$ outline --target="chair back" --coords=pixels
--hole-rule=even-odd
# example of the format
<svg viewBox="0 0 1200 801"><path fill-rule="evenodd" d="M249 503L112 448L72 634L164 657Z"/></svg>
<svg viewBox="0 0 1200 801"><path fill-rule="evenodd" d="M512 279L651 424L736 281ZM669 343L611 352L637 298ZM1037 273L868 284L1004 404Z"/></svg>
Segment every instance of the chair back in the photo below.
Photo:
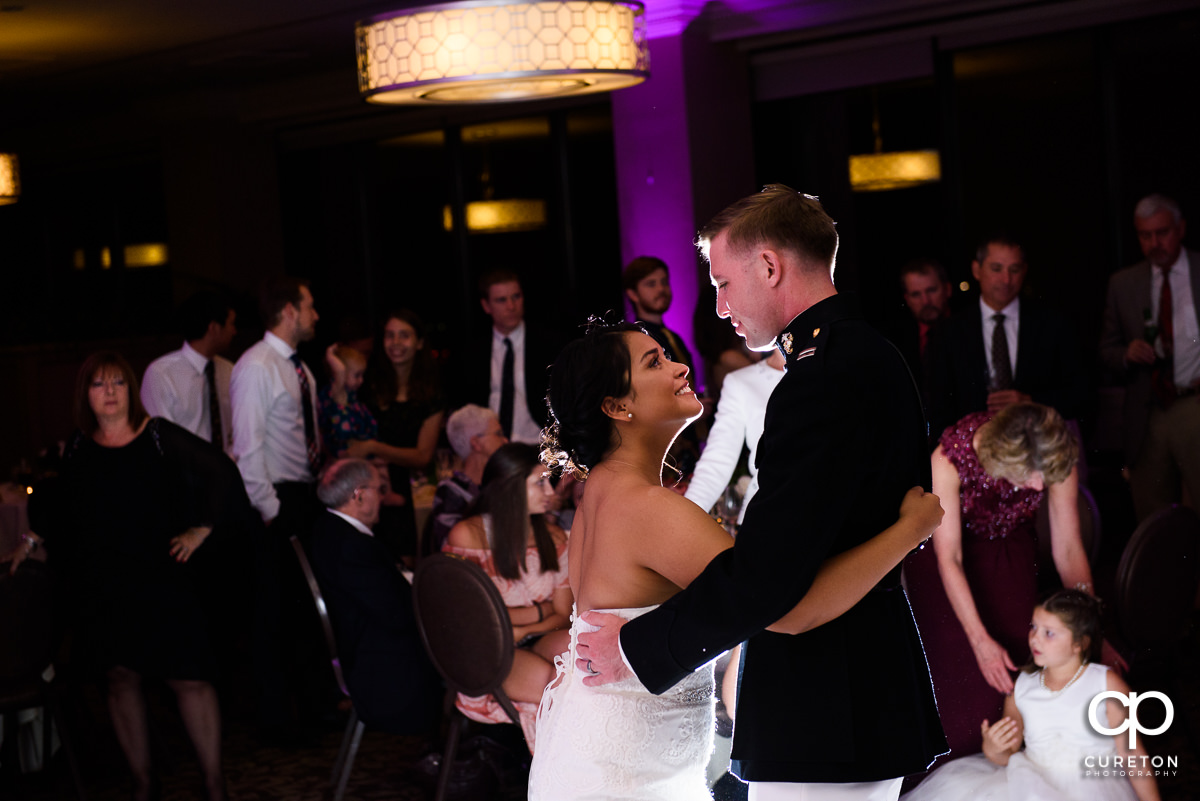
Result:
<svg viewBox="0 0 1200 801"><path fill-rule="evenodd" d="M500 687L512 668L514 649L511 623L506 606L491 578L476 564L460 557L439 552L422 560L414 576L414 607L419 629L431 660L450 688L470 696L493 694L515 721L518 715Z"/></svg>
<svg viewBox="0 0 1200 801"><path fill-rule="evenodd" d="M1086 487L1079 484L1077 500L1081 541L1090 566L1095 569L1098 559L1101 542L1101 521L1098 506L1093 495ZM1037 537L1039 566L1045 566L1038 571L1054 569L1049 512L1049 503L1044 499L1036 515L1035 524Z"/></svg>
<svg viewBox="0 0 1200 801"><path fill-rule="evenodd" d="M1177 642L1187 634L1200 578L1200 516L1190 508L1175 505L1151 515L1138 526L1124 550L1117 570L1116 603L1117 621L1123 637L1131 648L1142 649Z"/></svg>
<svg viewBox="0 0 1200 801"><path fill-rule="evenodd" d="M329 652L333 671L335 678L341 691L346 698L350 696L340 664L335 637L325 601L302 544L296 536L292 535L290 539L294 551L314 601Z"/></svg>
<svg viewBox="0 0 1200 801"><path fill-rule="evenodd" d="M10 562L0 563L0 694L6 687L36 682L52 660L54 638L51 576L45 563L37 560L25 560L14 574L10 575Z"/></svg>

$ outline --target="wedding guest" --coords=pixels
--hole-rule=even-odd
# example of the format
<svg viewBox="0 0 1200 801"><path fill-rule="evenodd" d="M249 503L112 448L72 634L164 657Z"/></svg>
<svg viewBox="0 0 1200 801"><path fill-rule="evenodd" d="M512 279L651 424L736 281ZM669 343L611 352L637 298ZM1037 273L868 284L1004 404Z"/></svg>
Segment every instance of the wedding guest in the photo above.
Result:
<svg viewBox="0 0 1200 801"><path fill-rule="evenodd" d="M924 780L904 801L939 801L964 798L1048 799L1059 801L1156 801L1161 798L1151 769L1109 770L1087 769L1088 764L1142 765L1149 760L1143 743L1130 747L1131 738L1121 727L1129 718L1129 709L1117 698L1109 698L1095 711L1108 728L1122 732L1110 738L1095 731L1089 721L1094 698L1107 691L1128 697L1131 689L1121 677L1100 663L1102 630L1099 600L1077 590L1059 590L1034 609L1027 639L1032 656L1015 682L1014 692L1005 698L1002 718L982 720L983 753L947 763Z"/></svg>
<svg viewBox="0 0 1200 801"><path fill-rule="evenodd" d="M384 321L379 345L375 348L367 373L364 400L378 423L379 435L377 440L355 443L347 449L351 456L382 458L388 465L391 491L403 498L403 504L385 506L382 513L380 534L397 559L413 559L417 552L417 533L412 487L412 472L426 468L433 460L444 418L444 400L436 368L425 346L425 328L420 318L412 310L402 309L389 314Z"/></svg>
<svg viewBox="0 0 1200 801"><path fill-rule="evenodd" d="M1048 406L1019 402L994 415L987 412L972 413L944 432L932 458L933 488L947 511L930 547L914 552L905 561L906 587L926 652L942 721L953 758L981 750L980 720L997 718L1005 696L1013 692L1012 672L1027 658L1028 613L1037 600L1037 550L1034 527L1036 512L1043 503L1049 504L1053 559L1063 586L1092 591L1092 576L1079 532L1077 441L1060 414Z"/></svg>
<svg viewBox="0 0 1200 801"><path fill-rule="evenodd" d="M475 514L452 527L443 551L475 561L494 581L508 607L513 626L513 641L518 645L510 672L503 684L504 691L516 705L530 750L534 749L536 711L544 689L554 676L553 658L567 649L567 630L572 608L572 596L567 577L566 534L547 517L548 501L553 492L535 446L513 442L500 447L487 462ZM491 696L472 698L459 694L458 707L469 717L486 722L508 722L507 714Z"/></svg>
<svg viewBox="0 0 1200 801"><path fill-rule="evenodd" d="M1200 502L1200 405L1195 397L1200 389L1200 253L1182 246L1187 224L1176 201L1154 193L1140 200L1134 209L1134 225L1144 260L1113 274L1109 282L1100 346L1101 359L1111 375L1125 385L1122 433L1124 456L1139 521L1187 494L1193 504Z"/></svg>
<svg viewBox="0 0 1200 801"><path fill-rule="evenodd" d="M783 375L784 358L782 353L774 350L767 359L728 374L723 385L720 403L704 449L689 482L685 496L707 511L711 509L727 488L739 461L743 448L749 448L748 464L750 481L742 500L736 521L740 523L745 511L758 488L756 454L763 431L767 402Z"/></svg>
<svg viewBox="0 0 1200 801"><path fill-rule="evenodd" d="M458 402L484 405L496 412L506 437L515 442L538 444L542 427L548 423L544 401L547 383L547 369L561 341L555 331L545 325L545 315L538 315L532 320L526 320L525 294L518 274L506 269L495 269L486 273L479 281L480 305L491 322L486 341L478 341L468 348L456 370Z"/></svg>
<svg viewBox="0 0 1200 801"><path fill-rule="evenodd" d="M31 496L30 517L35 530L13 557L14 566L44 543L69 595L76 652L82 663L104 681L113 728L132 777L134 800L158 798L159 784L154 768L143 681L162 678L170 686L199 761L206 799L226 798L221 762L221 716L214 685L216 663L208 634L206 613L189 560L245 498L235 466L220 449L164 419L149 417L141 405L134 373L123 357L110 351L90 355L77 373L74 407L78 430L66 447L57 481Z"/></svg>
<svg viewBox="0 0 1200 801"><path fill-rule="evenodd" d="M447 437L461 465L448 477L439 482L435 493L428 534L424 539L430 552L440 551L450 531L468 512L479 496L484 469L495 450L507 442L495 413L485 407L469 404L449 415L446 426Z"/></svg>
<svg viewBox="0 0 1200 801"><path fill-rule="evenodd" d="M324 681L311 659L324 645L304 605L308 590L298 570L288 540L292 535L307 543L320 506L315 496L315 483L324 455L319 434L315 377L297 350L301 343L313 340L319 317L308 280L280 275L264 283L259 304L266 330L262 339L245 351L234 366L231 381L234 456L247 491L264 527L250 542L256 574L254 612L256 635L253 641L255 678L259 689L261 734L267 743L286 745L297 743L296 712L312 717L320 713L313 707Z"/></svg>
<svg viewBox="0 0 1200 801"><path fill-rule="evenodd" d="M316 521L312 549L312 565L330 612L346 681L357 713L369 726L398 734L427 734L436 722L439 703L436 674L426 656L414 616L411 586L398 569L387 548L374 537L372 527L378 522L382 498L382 480L376 468L363 459L339 459L325 469L316 492L327 511Z"/></svg>
<svg viewBox="0 0 1200 801"><path fill-rule="evenodd" d="M358 397L358 391L363 384L367 361L365 356L353 347L335 344L326 349L326 362L330 375L330 384L322 388L319 394L319 419L326 452L332 457L341 456L347 449L352 440L375 440L378 435L378 424L368 408Z"/></svg>
<svg viewBox="0 0 1200 801"><path fill-rule="evenodd" d="M1021 293L1029 269L1024 248L1008 236L993 236L979 245L972 263L972 274L980 286L976 300L965 302L942 326L929 411L932 437L939 437L943 429L971 412L997 411L1012 403L1030 401L1052 406L1068 420L1078 416L1087 390L1074 335L1066 319L1058 312Z"/></svg>
<svg viewBox="0 0 1200 801"><path fill-rule="evenodd" d="M228 350L236 333L236 312L228 301L215 292L200 292L190 297L179 309L179 319L185 341L180 349L166 354L151 362L144 374L140 393L143 405L151 416L163 417L204 439L219 445L226 452L232 454L233 436L230 400L230 384L233 364L222 355Z"/></svg>
<svg viewBox="0 0 1200 801"><path fill-rule="evenodd" d="M691 353L680 334L666 327L663 321L664 314L669 310L673 298L668 267L664 261L654 256L641 256L632 260L622 271L622 284L634 313L634 321L641 323L643 327L662 347L671 359L685 364L694 372L695 368Z"/></svg>

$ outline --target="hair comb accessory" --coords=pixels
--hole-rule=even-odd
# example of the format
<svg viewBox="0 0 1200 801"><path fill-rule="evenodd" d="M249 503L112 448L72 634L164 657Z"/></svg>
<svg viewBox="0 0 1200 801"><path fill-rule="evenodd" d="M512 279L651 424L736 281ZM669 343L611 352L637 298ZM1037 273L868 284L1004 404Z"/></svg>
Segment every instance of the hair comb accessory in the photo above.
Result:
<svg viewBox="0 0 1200 801"><path fill-rule="evenodd" d="M541 445L539 459L549 470L565 474L570 474L577 480L582 482L587 480L589 473L587 468L576 464L572 455L562 448L559 441L560 424L551 409L552 423L542 430L540 438Z"/></svg>

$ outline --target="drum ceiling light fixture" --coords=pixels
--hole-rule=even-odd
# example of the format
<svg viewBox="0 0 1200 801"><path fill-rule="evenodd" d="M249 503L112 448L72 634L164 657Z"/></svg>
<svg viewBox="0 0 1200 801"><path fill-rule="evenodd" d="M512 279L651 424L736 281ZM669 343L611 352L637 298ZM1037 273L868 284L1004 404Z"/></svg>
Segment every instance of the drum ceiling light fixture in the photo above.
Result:
<svg viewBox="0 0 1200 801"><path fill-rule="evenodd" d="M912 187L940 180L940 161L938 150L921 150L917 151L877 152L872 154L852 155L849 159L849 174L853 191L880 191Z"/></svg>
<svg viewBox="0 0 1200 801"><path fill-rule="evenodd" d="M901 189L940 181L940 153L935 149L883 152L877 89L872 91L872 126L874 141L874 153L849 156L849 175L852 191L859 192Z"/></svg>
<svg viewBox="0 0 1200 801"><path fill-rule="evenodd" d="M598 1L513 3L502 0L471 0L395 11L357 23L356 31L360 93L370 102L384 104L456 104L504 102L611 91L638 84L650 75L643 6L639 1L602 2Z"/></svg>
<svg viewBox="0 0 1200 801"><path fill-rule="evenodd" d="M16 203L20 195L20 182L17 155L9 153L0 153L0 205Z"/></svg>

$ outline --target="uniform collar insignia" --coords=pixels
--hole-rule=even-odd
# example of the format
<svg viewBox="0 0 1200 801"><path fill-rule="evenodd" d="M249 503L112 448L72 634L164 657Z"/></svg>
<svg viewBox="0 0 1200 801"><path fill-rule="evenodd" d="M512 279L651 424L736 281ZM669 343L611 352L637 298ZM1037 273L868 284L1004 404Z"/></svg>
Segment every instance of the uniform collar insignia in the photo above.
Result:
<svg viewBox="0 0 1200 801"><path fill-rule="evenodd" d="M786 355L791 355L793 351L793 335L789 332L785 332L779 337L779 342Z"/></svg>

